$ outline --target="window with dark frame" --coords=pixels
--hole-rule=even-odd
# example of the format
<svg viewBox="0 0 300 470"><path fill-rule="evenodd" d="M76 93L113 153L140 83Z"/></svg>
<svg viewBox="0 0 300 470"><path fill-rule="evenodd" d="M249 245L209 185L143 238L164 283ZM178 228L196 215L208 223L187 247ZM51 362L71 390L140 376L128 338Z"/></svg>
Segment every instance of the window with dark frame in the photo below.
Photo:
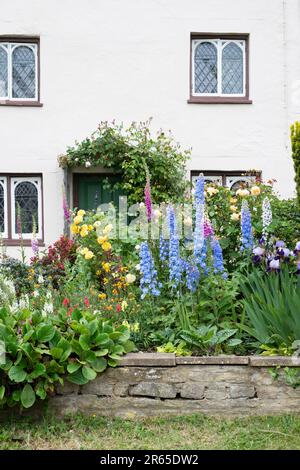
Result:
<svg viewBox="0 0 300 470"><path fill-rule="evenodd" d="M39 77L39 38L13 38L0 36L0 105L41 106L40 100Z"/></svg>
<svg viewBox="0 0 300 470"><path fill-rule="evenodd" d="M5 242L12 242L12 244L19 244L20 235L24 241L30 242L34 230L36 238L41 241L43 240L43 219L42 196L42 175L17 175L13 174L7 175L0 175L0 233Z"/></svg>
<svg viewBox="0 0 300 470"><path fill-rule="evenodd" d="M205 182L208 184L211 183L227 187L231 190L235 191L240 187L244 185L247 186L261 180L261 174L260 172L249 174L245 171L200 171L193 170L191 173L191 179L192 185L201 173L204 175Z"/></svg>
<svg viewBox="0 0 300 470"><path fill-rule="evenodd" d="M252 102L249 98L249 34L231 34L191 33L190 95L189 103L242 103L248 104Z"/></svg>

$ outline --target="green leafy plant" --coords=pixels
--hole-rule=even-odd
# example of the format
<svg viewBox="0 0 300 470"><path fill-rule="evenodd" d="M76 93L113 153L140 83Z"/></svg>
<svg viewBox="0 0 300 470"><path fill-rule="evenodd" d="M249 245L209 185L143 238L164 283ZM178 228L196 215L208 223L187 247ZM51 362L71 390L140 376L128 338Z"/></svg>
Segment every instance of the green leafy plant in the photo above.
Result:
<svg viewBox="0 0 300 470"><path fill-rule="evenodd" d="M57 315L52 315L45 318L39 311L33 312L27 309L19 309L13 312L4 306L0 311L0 340L5 346L5 359L0 365L0 405L12 406L19 404L25 408L31 407L38 398L43 400L50 394L54 392L56 383L64 384L64 378L73 383L81 385L85 384L92 380L108 366L115 367L122 354L130 351L135 347L129 339L130 333L127 327L123 325L115 327L111 322L100 317L89 311L83 311L76 309L70 314L66 309L61 309Z"/></svg>
<svg viewBox="0 0 300 470"><path fill-rule="evenodd" d="M238 329L226 329L220 330L215 326L202 325L196 329L192 329L188 331L183 331L179 336L185 341L186 345L199 353L207 354L210 353L221 353L225 345L230 348L233 348L241 343L241 340L237 338L232 337L237 333Z"/></svg>
<svg viewBox="0 0 300 470"><path fill-rule="evenodd" d="M171 342L169 342L161 346L157 347L157 351L159 352L168 353L175 353L177 357L178 356L188 356L192 354L192 352L187 346L185 341L179 341L178 344L174 344Z"/></svg>
<svg viewBox="0 0 300 470"><path fill-rule="evenodd" d="M292 156L294 164L295 175L296 189L298 202L299 208L300 206L300 122L296 121L291 127L291 136L292 152Z"/></svg>
<svg viewBox="0 0 300 470"><path fill-rule="evenodd" d="M179 144L175 142L171 134L160 129L154 137L149 130L150 121L138 123L134 122L127 128L120 124L104 122L100 123L97 130L88 138L72 147L68 148L66 154L59 156L58 160L61 167L84 166L98 165L110 169L115 173L121 175L122 181L113 185L113 189L122 189L127 196L129 204L140 203L143 199L145 180L145 163L151 173L153 201L157 203L164 201L181 199L187 186L185 164L190 155L190 150L182 150Z"/></svg>
<svg viewBox="0 0 300 470"><path fill-rule="evenodd" d="M268 274L260 272L257 270L250 274L243 284L242 288L244 295L244 302L250 326L243 325L243 328L262 345L274 346L278 348L286 347L290 347L294 341L300 339L300 276L291 276L287 269L283 269L280 273L272 273Z"/></svg>

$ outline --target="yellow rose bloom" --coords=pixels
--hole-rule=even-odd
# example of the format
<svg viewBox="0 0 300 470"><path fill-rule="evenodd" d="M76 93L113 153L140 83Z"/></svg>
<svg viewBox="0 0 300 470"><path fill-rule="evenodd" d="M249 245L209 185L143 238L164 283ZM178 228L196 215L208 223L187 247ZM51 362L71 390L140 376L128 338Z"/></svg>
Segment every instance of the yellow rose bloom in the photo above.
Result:
<svg viewBox="0 0 300 470"><path fill-rule="evenodd" d="M105 241L102 245L102 249L105 251L109 251L111 248L111 244L109 242Z"/></svg>
<svg viewBox="0 0 300 470"><path fill-rule="evenodd" d="M81 252L80 253L83 255L87 254L86 253L90 251L87 247L85 247L79 251Z"/></svg>
<svg viewBox="0 0 300 470"><path fill-rule="evenodd" d="M88 225L87 227L88 231L92 231L93 229L93 225Z"/></svg>
<svg viewBox="0 0 300 470"><path fill-rule="evenodd" d="M110 270L110 264L106 262L107 263L102 263L102 266L105 272L109 272Z"/></svg>
<svg viewBox="0 0 300 470"><path fill-rule="evenodd" d="M259 186L255 186L251 187L251 195L256 196L258 196L261 192L261 190Z"/></svg>
<svg viewBox="0 0 300 470"><path fill-rule="evenodd" d="M84 229L81 229L80 233L81 237L84 237L88 235L88 231Z"/></svg>
<svg viewBox="0 0 300 470"><path fill-rule="evenodd" d="M237 221L238 221L240 217L240 214L236 213L233 213L230 218L232 219L230 220Z"/></svg>
<svg viewBox="0 0 300 470"><path fill-rule="evenodd" d="M237 200L237 199L233 197L231 198L230 199L230 203L232 204L236 204Z"/></svg>
<svg viewBox="0 0 300 470"><path fill-rule="evenodd" d="M99 299L102 300L106 299L106 294L104 293L100 293L98 296Z"/></svg>
<svg viewBox="0 0 300 470"><path fill-rule="evenodd" d="M85 259L88 260L92 259L94 257L94 253L92 251L88 250L85 254Z"/></svg>
<svg viewBox="0 0 300 470"><path fill-rule="evenodd" d="M240 190L239 188L236 192L236 195L243 197L248 196L250 194L249 190L240 188Z"/></svg>
<svg viewBox="0 0 300 470"><path fill-rule="evenodd" d="M113 227L113 225L112 224L108 224L103 230L104 235L105 234L108 234L112 231Z"/></svg>
<svg viewBox="0 0 300 470"><path fill-rule="evenodd" d="M82 209L78 211L77 214L79 216L84 216L86 212L84 212L86 211Z"/></svg>
<svg viewBox="0 0 300 470"><path fill-rule="evenodd" d="M102 245L104 243L108 240L108 236L107 235L105 236L100 236L97 238L97 242Z"/></svg>
<svg viewBox="0 0 300 470"><path fill-rule="evenodd" d="M230 209L232 212L236 212L237 210L237 206L233 205L232 206L231 204Z"/></svg>
<svg viewBox="0 0 300 470"><path fill-rule="evenodd" d="M72 225L71 223L71 233L74 234L78 234L80 229L79 228L74 222Z"/></svg>
<svg viewBox="0 0 300 470"><path fill-rule="evenodd" d="M78 216L74 217L74 224L78 225L79 224L83 221L83 217L80 215L76 215Z"/></svg>

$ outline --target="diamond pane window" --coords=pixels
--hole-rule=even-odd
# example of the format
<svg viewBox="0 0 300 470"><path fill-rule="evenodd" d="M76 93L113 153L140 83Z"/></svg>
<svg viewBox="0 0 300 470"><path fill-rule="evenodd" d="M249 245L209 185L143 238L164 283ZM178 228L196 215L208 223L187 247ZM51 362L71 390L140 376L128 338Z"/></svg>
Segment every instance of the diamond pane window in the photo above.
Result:
<svg viewBox="0 0 300 470"><path fill-rule="evenodd" d="M199 102L207 102L211 101L215 102L234 102L238 101L249 102L249 88L246 84L246 79L249 75L248 70L248 35L241 35L236 38L237 35L229 35L222 38L211 35L210 39L204 36L197 37L192 37L192 64L191 68L192 72L191 95L197 97L205 97L199 98ZM218 101L218 97L224 97L224 99Z"/></svg>
<svg viewBox="0 0 300 470"><path fill-rule="evenodd" d="M39 231L38 222L38 191L37 187L33 182L27 181L21 182L15 182L14 194L15 204L15 233L20 233L20 226L22 229L22 234L31 234L33 231L33 223L35 223L37 232Z"/></svg>
<svg viewBox="0 0 300 470"><path fill-rule="evenodd" d="M5 189L4 182L2 181L0 181L0 234L3 234L5 231Z"/></svg>
<svg viewBox="0 0 300 470"><path fill-rule="evenodd" d="M35 55L33 51L30 47L26 46L18 46L13 50L12 57L12 98L35 98Z"/></svg>
<svg viewBox="0 0 300 470"><path fill-rule="evenodd" d="M8 54L6 49L0 45L0 97L7 97L8 95Z"/></svg>
<svg viewBox="0 0 300 470"><path fill-rule="evenodd" d="M194 63L194 74L195 92L204 94L211 93L217 93L217 78L218 74L217 63L217 49L215 45L210 42L203 42L196 46L195 50Z"/></svg>
<svg viewBox="0 0 300 470"><path fill-rule="evenodd" d="M243 94L243 52L241 47L235 43L231 42L223 48L222 55L222 94Z"/></svg>
<svg viewBox="0 0 300 470"><path fill-rule="evenodd" d="M38 50L39 44L38 39L27 40L22 43L16 40L11 40L11 42L6 42L0 39L0 99L7 101L3 104L10 104L9 101L38 101L39 97L38 82Z"/></svg>

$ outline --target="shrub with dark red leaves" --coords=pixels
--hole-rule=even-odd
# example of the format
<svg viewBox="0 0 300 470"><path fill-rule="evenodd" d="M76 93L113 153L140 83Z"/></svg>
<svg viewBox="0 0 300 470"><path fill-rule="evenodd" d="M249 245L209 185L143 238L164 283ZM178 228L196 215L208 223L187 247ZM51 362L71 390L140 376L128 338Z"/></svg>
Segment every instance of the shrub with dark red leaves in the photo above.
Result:
<svg viewBox="0 0 300 470"><path fill-rule="evenodd" d="M51 284L54 288L58 289L61 284L62 279L65 275L65 266L66 262L71 265L75 262L76 256L76 246L73 240L69 239L67 236L63 235L52 245L49 246L47 251L41 256L36 256L31 259L31 264L37 276L42 275L46 284Z"/></svg>

